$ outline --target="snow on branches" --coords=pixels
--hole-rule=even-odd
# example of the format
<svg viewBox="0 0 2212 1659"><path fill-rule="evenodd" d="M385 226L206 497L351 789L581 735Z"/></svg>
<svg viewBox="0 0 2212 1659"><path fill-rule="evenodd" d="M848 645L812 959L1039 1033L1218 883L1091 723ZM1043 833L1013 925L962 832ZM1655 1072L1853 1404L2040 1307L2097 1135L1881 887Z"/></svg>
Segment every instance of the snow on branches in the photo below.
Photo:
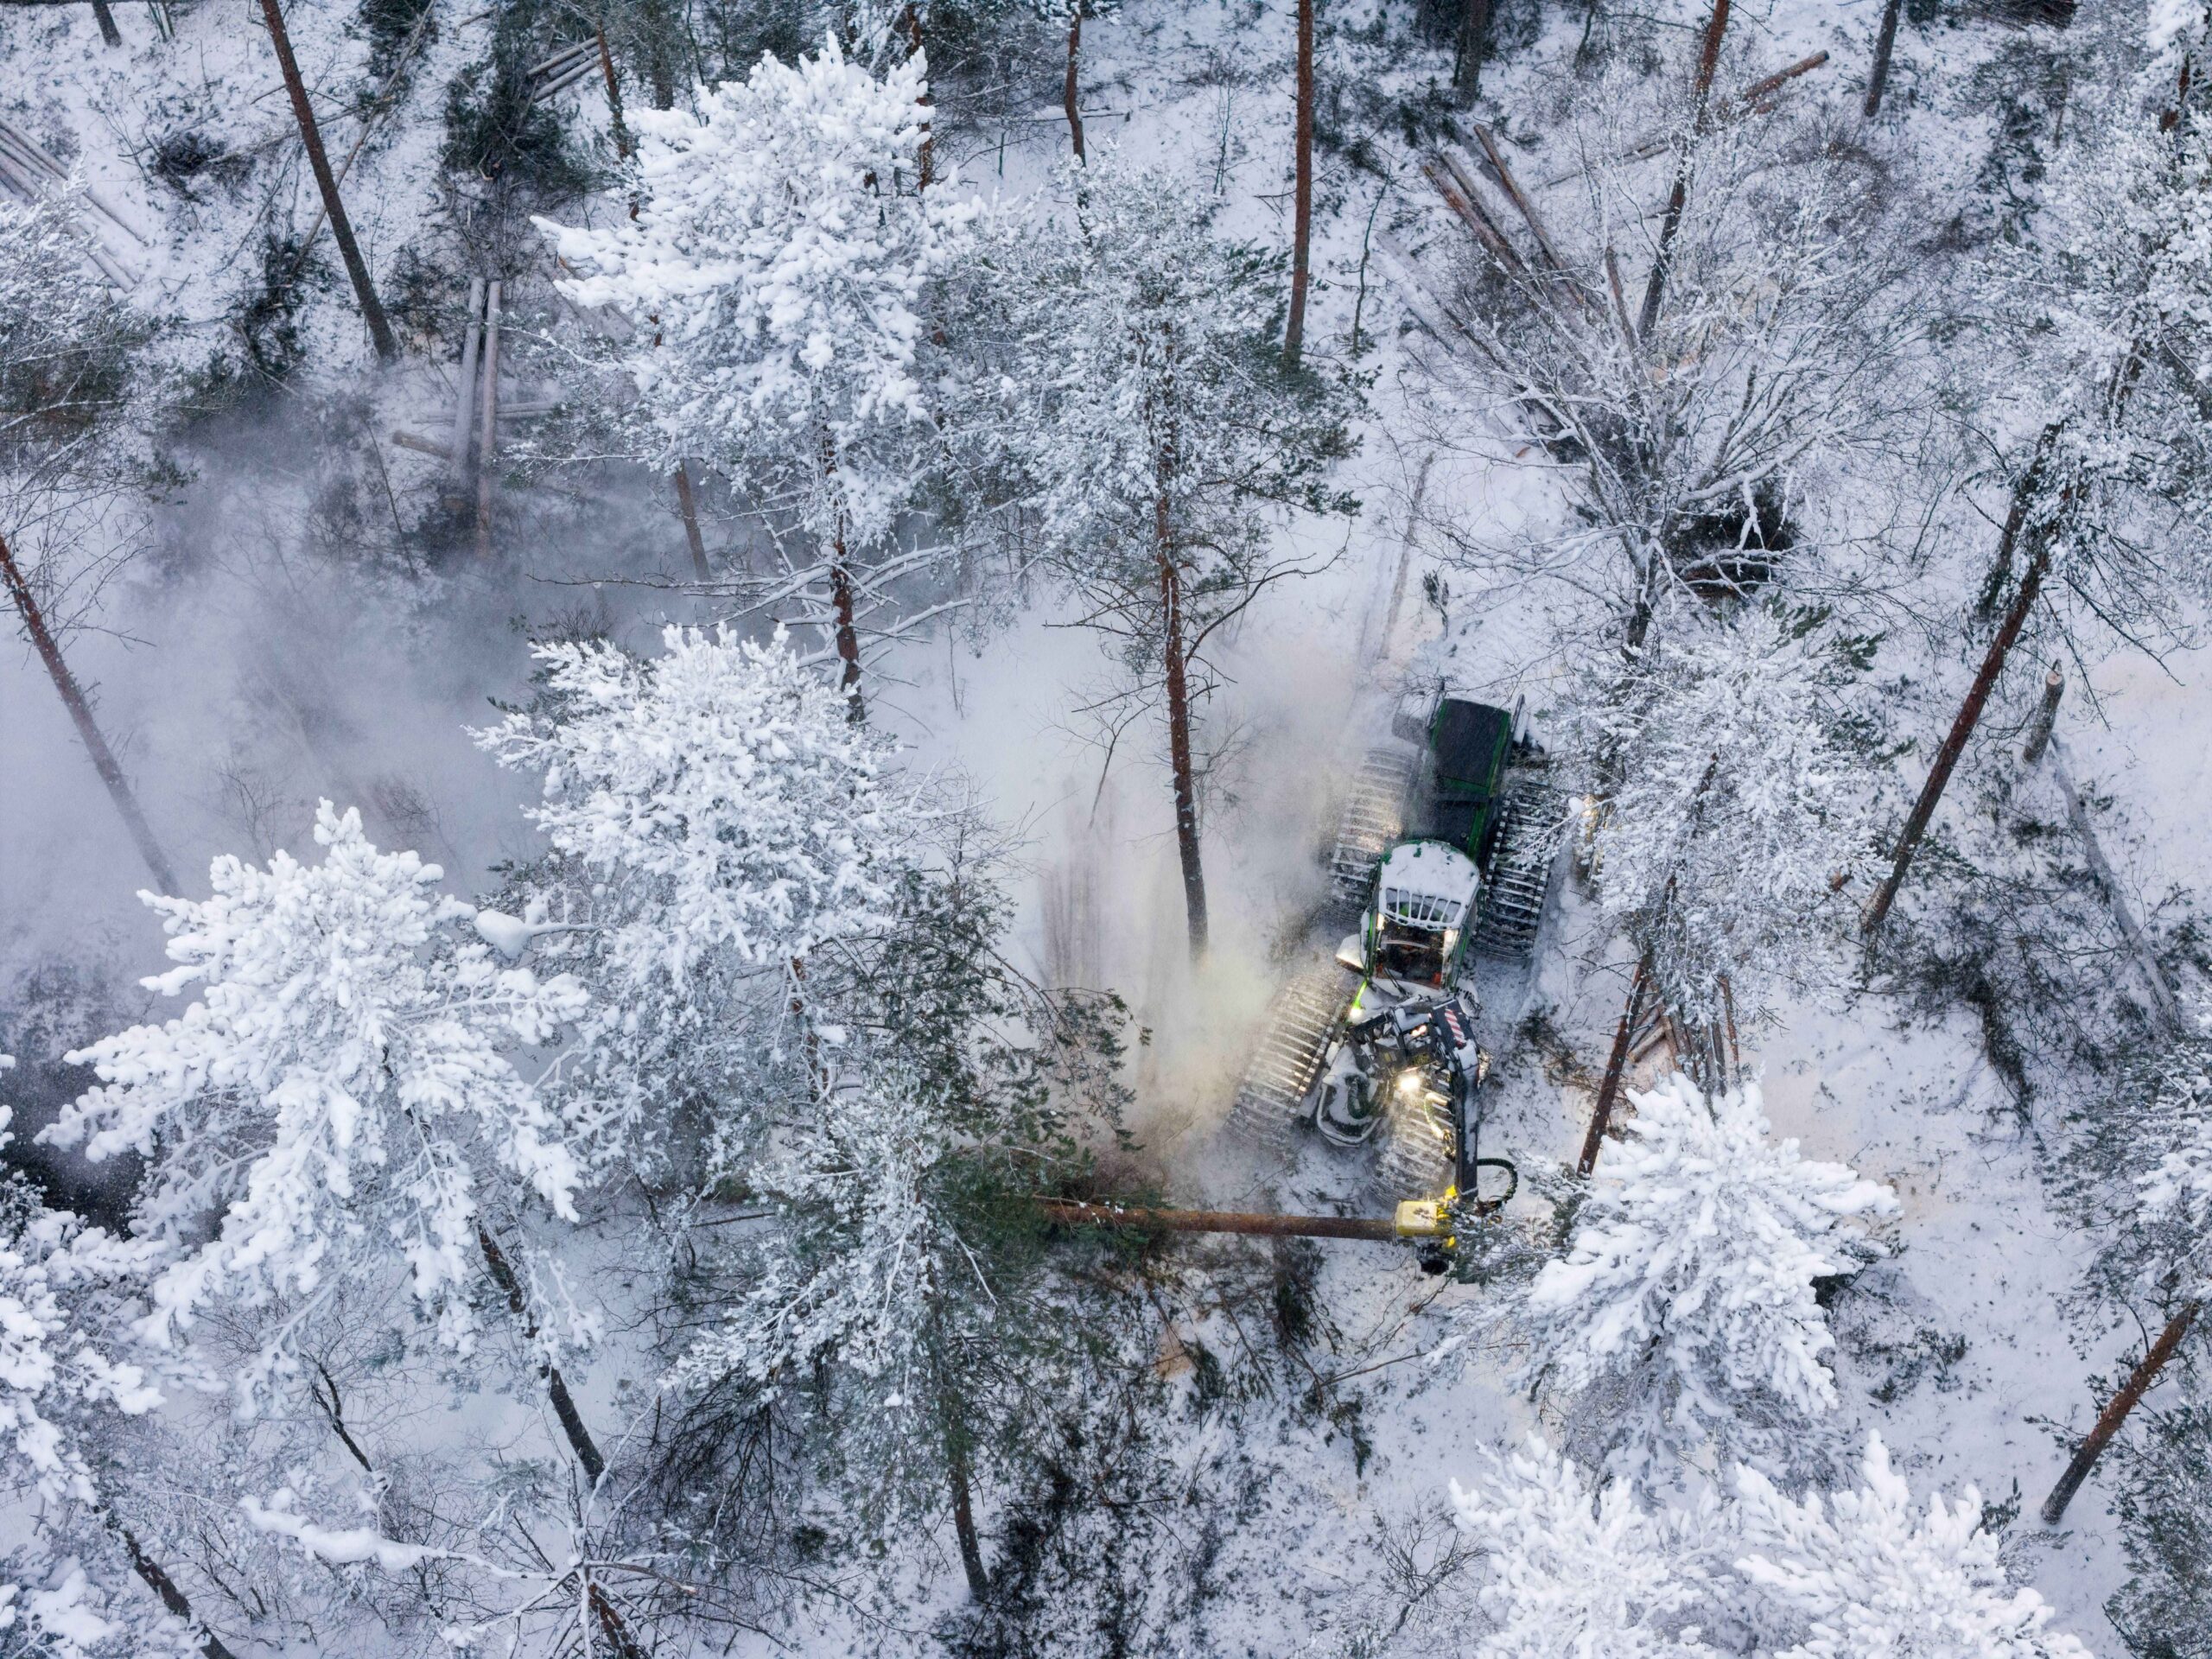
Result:
<svg viewBox="0 0 2212 1659"><path fill-rule="evenodd" d="M1570 736L1593 776L1613 780L1596 844L1603 906L1648 950L1668 1007L1700 1026L1719 1020L1728 1001L1749 1014L1775 982L1802 983L1819 970L1818 942L1854 925L1849 879L1868 869L1880 823L1872 741L1849 698L1853 673L1845 646L1810 620L1758 606L1719 626L1677 630L1602 673L1569 715Z"/></svg>
<svg viewBox="0 0 2212 1659"><path fill-rule="evenodd" d="M110 1407L137 1415L160 1403L137 1366L113 1362L101 1353L74 1308L82 1293L105 1281L128 1278L143 1268L147 1250L80 1224L77 1217L37 1205L0 1245L0 1437L11 1449L5 1465L11 1479L27 1477L41 1497L90 1503L96 1497L89 1468L67 1419L90 1407ZM10 1109L0 1104L0 1147L12 1141ZM0 1073L13 1065L10 1058L0 1055Z"/></svg>
<svg viewBox="0 0 2212 1659"><path fill-rule="evenodd" d="M507 932L521 939L554 928L549 947L572 960L595 995L576 1038L583 1060L572 1118L588 1126L589 1158L607 1158L665 1119L664 1109L694 1087L713 1090L770 1049L746 1014L804 1007L807 959L883 930L902 876L916 864L910 803L884 779L891 746L849 718L845 703L791 652L780 632L769 645L671 626L659 657L642 660L601 641L536 645L546 689L539 707L475 734L502 765L543 772L542 800L526 811L556 855L524 882L537 888L532 918Z"/></svg>
<svg viewBox="0 0 2212 1659"><path fill-rule="evenodd" d="M1847 1268L1864 1243L1839 1232L1848 1221L1894 1210L1889 1191L1841 1166L1802 1159L1795 1140L1770 1141L1756 1082L1709 1100L1679 1073L1632 1100L1626 1143L1611 1152L1580 1208L1566 1256L1546 1266L1528 1291L1523 1310L1533 1343L1524 1376L1584 1397L1597 1390L1616 1408L1602 1414L1607 1453L1628 1473L1646 1475L1657 1454L1687 1455L1708 1439L1725 1454L1788 1460L1806 1422L1834 1407L1837 1391L1821 1357L1833 1343L1814 1294L1814 1281Z"/></svg>
<svg viewBox="0 0 2212 1659"><path fill-rule="evenodd" d="M1997 1540L1983 1529L1981 1497L1970 1485L1954 1504L1937 1493L1920 1511L1904 1479L1894 1471L1879 1434L1869 1434L1859 1487L1793 1501L1756 1470L1737 1471L1738 1521L1745 1554L1737 1566L1746 1580L1798 1621L1797 1639L1779 1659L1855 1659L1875 1654L1916 1659L2088 1659L2088 1649L2072 1636L2046 1629L2051 1611L2034 1589L2012 1589L2004 1574Z"/></svg>
<svg viewBox="0 0 2212 1659"><path fill-rule="evenodd" d="M1337 512L1349 505L1322 485L1326 465L1349 451L1341 405L1324 384L1301 385L1281 374L1271 334L1281 293L1276 272L1261 253L1220 233L1217 203L1164 168L1141 168L1103 145L1090 163L1071 165L1071 209L1033 219L1007 216L988 250L1020 341L1010 376L999 385L999 435L1031 486L1048 553L1087 588L1152 596L1160 560L1180 567L1192 616L1203 619L1243 595L1267 567L1268 523L1253 509L1272 504ZM1130 637L1139 657L1157 660L1157 630L1138 629Z"/></svg>
<svg viewBox="0 0 2212 1659"><path fill-rule="evenodd" d="M1604 1654L1607 1659L1683 1659L1717 1652L1702 1640L1700 1625L1709 1614L1712 1585L1700 1555L1711 1547L1714 1509L1645 1510L1626 1482L1614 1481L1594 1494L1574 1465L1533 1435L1522 1451L1491 1461L1484 1478L1470 1488L1451 1484L1456 1523L1483 1554L1482 1579L1475 1597L1484 1619L1466 1650L1475 1659L1520 1659L1536 1653Z"/></svg>
<svg viewBox="0 0 2212 1659"><path fill-rule="evenodd" d="M1624 1482L1592 1492L1575 1467L1536 1438L1509 1459L1496 1459L1471 1491L1452 1484L1454 1517L1481 1554L1474 1602L1487 1619L1471 1649L1483 1659L1573 1653L1620 1659L1678 1659L1726 1651L1789 1659L2088 1659L2075 1637L2048 1628L2051 1611L2034 1590L2010 1585L1972 1486L1954 1503L1936 1494L1922 1510L1876 1434L1865 1450L1858 1486L1792 1499L1761 1472L1738 1465L1718 1497L1709 1491L1689 1506L1642 1505Z"/></svg>
<svg viewBox="0 0 2212 1659"><path fill-rule="evenodd" d="M166 1024L137 1026L68 1055L102 1079L41 1136L100 1160L134 1149L151 1160L136 1215L140 1236L161 1240L177 1255L154 1281L148 1332L164 1342L210 1298L314 1294L331 1282L374 1271L396 1247L447 1341L465 1344L473 1323L461 1288L475 1252L480 1184L495 1162L560 1214L569 1217L581 1173L551 1113L509 1057L514 1047L546 1043L584 1004L575 982L497 965L486 947L443 932L471 907L431 891L442 873L412 853L382 853L364 837L359 814L321 804L314 833L325 861L308 866L280 851L263 870L226 855L213 862L208 900L143 895L162 915L175 969L144 982L172 997L199 984L202 997ZM191 1243L209 1209L222 1211L214 1237Z"/></svg>
<svg viewBox="0 0 2212 1659"><path fill-rule="evenodd" d="M817 552L775 589L779 596L817 593L831 609L849 684L859 674L853 590L898 574L866 569L912 496L931 423L917 356L925 347L925 289L968 248L976 207L941 184L925 194L915 188L926 137L926 64L919 53L877 75L846 56L833 34L817 54L789 65L766 55L744 82L702 90L697 119L687 111L637 112L639 212L601 229L541 223L566 260L589 274L561 286L579 303L614 306L637 327L624 360L662 466L696 454L733 479L764 508L794 514Z"/></svg>
<svg viewBox="0 0 2212 1659"><path fill-rule="evenodd" d="M959 1237L929 1199L933 1172L954 1145L957 1128L895 1061L886 1061L818 1102L817 1121L804 1126L753 1173L753 1182L795 1224L775 1232L753 1287L715 1332L696 1344L674 1373L680 1383L735 1372L760 1385L806 1370L829 1354L857 1375L881 1382L894 1409L921 1386L912 1374L947 1274L966 1272Z"/></svg>

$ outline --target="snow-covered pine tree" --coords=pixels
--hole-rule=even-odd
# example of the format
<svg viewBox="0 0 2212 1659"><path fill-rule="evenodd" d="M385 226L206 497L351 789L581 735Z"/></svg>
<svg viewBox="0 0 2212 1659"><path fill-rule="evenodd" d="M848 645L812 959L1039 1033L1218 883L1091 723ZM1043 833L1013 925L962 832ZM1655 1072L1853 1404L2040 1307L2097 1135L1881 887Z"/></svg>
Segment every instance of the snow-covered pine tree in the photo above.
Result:
<svg viewBox="0 0 2212 1659"><path fill-rule="evenodd" d="M1684 621L1644 650L1611 663L1582 685L1567 713L1567 741L1593 779L1604 779L1607 799L1594 843L1602 906L1649 956L1658 995L1677 1017L1700 1026L1758 1016L1777 986L1802 987L1822 976L1823 944L1848 935L1858 918L1850 879L1872 871L1878 823L1877 732L1853 700L1862 642L1841 639L1819 618L1756 604L1711 622Z"/></svg>
<svg viewBox="0 0 2212 1659"><path fill-rule="evenodd" d="M0 1560L0 1654L68 1659L203 1652L206 1638L147 1596L162 1574L140 1564L146 1587L125 1587L121 1580L132 1564L147 1562L111 1510L97 1467L100 1421L111 1414L140 1417L160 1404L161 1395L137 1365L109 1357L126 1307L141 1287L153 1250L46 1207L22 1174L0 1173L0 1487L16 1495L28 1525L12 1535ZM0 1103L0 1148L13 1140L9 1107ZM12 1058L0 1054L0 1079L12 1066Z"/></svg>
<svg viewBox="0 0 2212 1659"><path fill-rule="evenodd" d="M1869 1434L1858 1488L1790 1498L1757 1470L1738 1471L1736 1517L1744 1551L1737 1569L1781 1619L1780 1659L1860 1659L1873 1654L1915 1659L2086 1659L2089 1651L2073 1636L2048 1628L2051 1611L2033 1589L2012 1587L2000 1562L1998 1540L1984 1528L1981 1499L1970 1485L1955 1504L1936 1493L1921 1510L1878 1434Z"/></svg>
<svg viewBox="0 0 2212 1659"><path fill-rule="evenodd" d="M2072 120L2068 144L2053 164L2034 236L1999 243L1985 308L2002 323L1993 403L2009 436L2000 473L2011 489L1993 559L1979 586L1975 632L1993 622L1995 631L1898 839L1891 873L1869 906L1870 926L1885 916L2012 651L2046 617L2069 635L2083 620L2133 645L2182 637L2177 620L2212 588L2212 563L2202 555L2212 511L2212 443L2203 416L2202 366L2212 353L2212 101L2201 66L2212 35L2212 7L2181 0L2153 13L2146 53L2112 69L2110 87Z"/></svg>
<svg viewBox="0 0 2212 1659"><path fill-rule="evenodd" d="M281 852L262 870L226 855L211 865L208 900L145 895L162 918L175 969L144 982L172 997L197 986L200 998L165 1024L137 1026L69 1055L102 1079L41 1136L100 1160L133 1149L150 1160L133 1211L137 1236L162 1244L169 1258L152 1281L147 1333L165 1344L210 1300L298 1299L245 1381L250 1388L289 1361L283 1342L333 1285L404 1267L448 1344L467 1344L476 1319L466 1287L476 1262L485 1189L499 1172L569 1217L582 1173L553 1114L515 1064L519 1051L545 1043L584 1006L576 982L499 965L486 946L449 931L472 908L432 891L442 872L410 853L382 853L365 838L358 812L321 804L314 828L324 861L308 866ZM199 1236L209 1211L221 1213L213 1237Z"/></svg>
<svg viewBox="0 0 2212 1659"><path fill-rule="evenodd" d="M848 719L842 700L807 670L780 634L769 645L670 627L660 656L641 659L603 641L537 645L543 685L537 703L476 735L502 765L543 773L542 798L525 813L550 844L550 856L517 873L512 884L523 916L483 912L477 927L515 957L530 946L575 972L593 992L567 1058L551 1079L587 1166L598 1171L630 1160L656 1166L679 1114L706 1110L713 1157L741 1162L760 1128L760 1095L794 1085L817 1050L843 1034L810 977L834 971L824 953L856 951L889 930L901 884L916 865L920 807L887 772L889 743Z"/></svg>
<svg viewBox="0 0 2212 1659"><path fill-rule="evenodd" d="M1206 650L1217 633L1272 584L1318 569L1313 559L1281 550L1274 532L1290 512L1344 513L1357 505L1325 481L1329 466L1350 452L1348 393L1340 381L1284 372L1273 339L1282 292L1277 262L1220 232L1219 204L1164 168L1142 168L1103 148L1067 171L1072 204L1038 217L1009 215L995 226L986 257L1014 343L1002 378L983 378L963 417L984 429L1020 478L1019 505L1034 514L1045 557L1076 590L1085 621L1116 643L1139 697L1161 704L1190 940L1196 953L1207 941L1196 712L1206 692Z"/></svg>
<svg viewBox="0 0 2212 1659"><path fill-rule="evenodd" d="M1575 639L1637 646L1672 618L1785 581L1798 595L1866 595L1866 575L1887 565L1886 534L1912 489L1902 459L1916 451L1933 406L1921 325L1925 295L1907 279L1926 251L1899 234L1904 200L1862 150L1823 141L1815 117L1714 99L1700 112L1670 79L1662 92L1621 65L1579 86L1547 154L1574 156L1580 175L1567 188L1542 192L1540 217L1484 180L1481 162L1435 175L1453 209L1456 268L1421 277L1407 296L1439 347L1421 356L1439 394L1431 430L1445 453L1502 459L1541 443L1557 461L1564 511L1531 514L1503 539L1492 523L1427 515L1445 557L1478 571L1544 582L1558 595L1556 626ZM1681 159L1684 205L1662 253L1643 159L1654 133L1666 135ZM1638 289L1660 295L1653 315L1632 315ZM1662 257L1666 280L1654 291L1643 279Z"/></svg>
<svg viewBox="0 0 2212 1659"><path fill-rule="evenodd" d="M2117 1452L2113 1509L2132 1576L2106 1603L2106 1612L2135 1659L2212 1659L2212 1403L2186 1395L2166 1408L2145 1412L2133 1441Z"/></svg>
<svg viewBox="0 0 2212 1659"><path fill-rule="evenodd" d="M1816 1464L1819 1448L1806 1430L1837 1402L1834 1382L1821 1357L1833 1342L1815 1296L1814 1281L1864 1260L1867 1244L1846 1224L1894 1209L1889 1191L1841 1166L1801 1158L1796 1140L1772 1141L1756 1081L1709 1100L1678 1073L1632 1099L1626 1142L1611 1152L1576 1212L1566 1256L1545 1266L1520 1309L1531 1343L1522 1380L1575 1399L1575 1417L1613 1468L1641 1480L1658 1478L1662 1459L1689 1457L1708 1441L1720 1454L1792 1471Z"/></svg>
<svg viewBox="0 0 2212 1659"><path fill-rule="evenodd" d="M636 439L662 472L694 455L734 480L774 531L794 530L799 550L779 533L785 568L754 599L760 606L804 601L842 662L841 683L858 715L864 622L891 604L891 586L921 574L939 554L932 546L899 547L893 530L912 500L934 435L923 357L931 348L926 290L968 245L975 208L947 188L916 188L926 124L925 61L918 54L876 74L844 55L836 36L792 66L766 56L744 82L702 90L697 118L686 111L637 113L639 212L601 229L541 223L564 259L587 274L562 286L579 303L613 306L636 327L621 361L638 388Z"/></svg>
<svg viewBox="0 0 2212 1659"><path fill-rule="evenodd" d="M1480 1613L1462 1648L1473 1659L1521 1659L1537 1653L1603 1654L1608 1659L1686 1659L1719 1652L1702 1638L1715 1612L1714 1555L1719 1543L1719 1510L1709 1499L1694 1509L1644 1509L1627 1481L1616 1480L1593 1491L1578 1468L1535 1436L1505 1459L1492 1455L1482 1477L1471 1487L1451 1484L1456 1522L1480 1554L1476 1603Z"/></svg>
<svg viewBox="0 0 2212 1659"><path fill-rule="evenodd" d="M727 1415L732 1398L769 1405L798 1402L817 1464L876 1537L950 1512L965 1576L978 1599L987 1588L975 1502L977 1486L1028 1452L1025 1440L1059 1412L1116 1338L1113 1296L1084 1291L1047 1268L1038 1197L1080 1175L1077 1126L1108 1131L1119 1110L1117 1010L1041 993L1007 969L1001 949L1009 908L986 867L957 861L950 870L906 879L881 956L833 993L853 1034L830 1058L817 1090L789 1100L768 1152L747 1173L751 1189L775 1207L775 1224L732 1252L700 1242L714 1288L694 1288L690 1303L722 1308L715 1326L693 1342L671 1374L686 1411L673 1439L682 1456L689 1423Z"/></svg>

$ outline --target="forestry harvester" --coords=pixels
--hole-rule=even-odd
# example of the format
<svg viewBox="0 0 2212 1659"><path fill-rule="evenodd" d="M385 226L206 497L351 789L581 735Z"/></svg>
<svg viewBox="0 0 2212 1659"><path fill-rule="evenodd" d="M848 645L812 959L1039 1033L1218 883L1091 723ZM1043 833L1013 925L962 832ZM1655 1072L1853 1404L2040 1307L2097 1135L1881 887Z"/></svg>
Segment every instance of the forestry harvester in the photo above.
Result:
<svg viewBox="0 0 2212 1659"><path fill-rule="evenodd" d="M1333 963L1300 973L1275 1000L1236 1099L1229 1125L1243 1140L1287 1155L1295 1128L1309 1123L1330 1145L1350 1147L1377 1141L1385 1186L1445 1206L1491 1210L1510 1196L1516 1179L1510 1161L1478 1154L1489 1056L1478 1044L1474 957L1525 964L1533 956L1565 815L1519 706L1511 711L1433 690L1409 692L1393 714L1391 742L1364 755L1329 856L1330 882L1341 912L1356 909L1359 927L1338 945Z"/></svg>

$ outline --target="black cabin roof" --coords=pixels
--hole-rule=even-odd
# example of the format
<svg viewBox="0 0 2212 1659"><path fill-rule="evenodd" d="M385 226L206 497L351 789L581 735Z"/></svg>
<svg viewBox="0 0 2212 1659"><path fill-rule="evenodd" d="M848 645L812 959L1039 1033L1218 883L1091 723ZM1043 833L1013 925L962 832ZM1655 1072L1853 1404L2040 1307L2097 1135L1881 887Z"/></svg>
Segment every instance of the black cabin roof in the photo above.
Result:
<svg viewBox="0 0 2212 1659"><path fill-rule="evenodd" d="M1446 696L1440 702L1431 733L1439 779L1464 786L1473 785L1486 793L1495 779L1495 773L1510 730L1511 716L1506 710L1485 704Z"/></svg>

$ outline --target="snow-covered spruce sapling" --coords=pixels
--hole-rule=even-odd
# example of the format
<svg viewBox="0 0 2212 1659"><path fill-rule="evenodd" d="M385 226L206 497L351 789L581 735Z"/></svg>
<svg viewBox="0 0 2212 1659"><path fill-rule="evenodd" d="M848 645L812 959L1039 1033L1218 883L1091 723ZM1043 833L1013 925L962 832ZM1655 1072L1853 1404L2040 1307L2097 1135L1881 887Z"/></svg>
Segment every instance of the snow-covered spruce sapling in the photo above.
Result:
<svg viewBox="0 0 2212 1659"><path fill-rule="evenodd" d="M1922 1510L1904 1478L1894 1472L1880 1436L1869 1434L1858 1487L1792 1499L1757 1470L1738 1469L1735 1520L1743 1551L1737 1569L1786 1630L1777 1659L1859 1659L1874 1654L1915 1659L2088 1659L2088 1649L2070 1635L2048 1628L2051 1610L2033 1589L2011 1586L2000 1560L1998 1540L1984 1529L1982 1500L1970 1485L1955 1504L1936 1493Z"/></svg>
<svg viewBox="0 0 2212 1659"><path fill-rule="evenodd" d="M1535 1436L1521 1450L1502 1459L1492 1454L1482 1476L1469 1487L1451 1484L1455 1522L1479 1554L1475 1602L1480 1614L1461 1649L1473 1659L1520 1659L1536 1653L1605 1655L1607 1659L1685 1659L1719 1652L1702 1638L1716 1611L1714 1561L1720 1542L1719 1507L1708 1500L1696 1509L1645 1509L1627 1481L1616 1480L1594 1491L1576 1466Z"/></svg>
<svg viewBox="0 0 2212 1659"><path fill-rule="evenodd" d="M1530 1344L1522 1380L1565 1395L1612 1468L1643 1480L1658 1478L1662 1459L1689 1459L1708 1445L1719 1458L1751 1460L1789 1473L1817 1462L1808 1428L1837 1403L1834 1381L1821 1358L1833 1342L1815 1294L1815 1281L1863 1261L1868 1244L1849 1224L1895 1209L1889 1191L1841 1166L1801 1158L1795 1140L1772 1141L1756 1081L1709 1099L1679 1073L1631 1099L1636 1109L1624 1142L1609 1154L1578 1209L1566 1255L1537 1275L1519 1309Z"/></svg>
<svg viewBox="0 0 2212 1659"><path fill-rule="evenodd" d="M899 547L893 534L936 441L922 358L931 348L927 290L968 246L975 209L945 188L916 188L926 126L925 64L918 54L876 74L846 57L835 35L793 66L766 56L744 82L702 90L698 111L642 111L637 114L639 212L601 229L539 223L581 276L561 286L577 302L615 307L636 327L621 363L638 387L636 439L662 472L696 454L737 482L772 526L793 526L804 547L754 599L762 606L804 600L842 662L841 683L858 715L865 617L891 603L891 586L925 569L937 551Z"/></svg>
<svg viewBox="0 0 2212 1659"><path fill-rule="evenodd" d="M162 918L175 968L145 982L171 997L197 988L198 1000L165 1024L137 1026L70 1054L101 1080L41 1136L100 1160L134 1150L149 1160L133 1215L137 1236L161 1243L170 1257L152 1281L147 1334L168 1344L208 1301L296 1299L301 1320L333 1284L403 1267L445 1342L465 1347L475 1325L467 1284L478 1255L486 1185L508 1179L571 1218L582 1173L558 1122L516 1063L521 1052L548 1042L585 1002L576 982L499 964L486 946L450 931L472 908L433 891L442 872L411 853L382 853L364 836L358 812L322 803L314 829L324 861L310 866L279 852L264 870L226 855L212 863L207 900L145 895ZM248 1377L249 1387L288 1361L281 1329ZM210 1211L221 1215L212 1237L200 1235Z"/></svg>
<svg viewBox="0 0 2212 1659"><path fill-rule="evenodd" d="M844 700L802 664L780 634L766 646L718 632L667 629L660 655L641 658L601 641L538 644L541 695L476 738L504 766L543 774L542 796L525 814L546 839L551 855L517 872L510 883L524 915L479 914L503 948L567 967L591 989L563 1061L547 1081L588 1169L658 1165L679 1115L704 1109L716 1158L735 1160L757 1135L760 1099L786 1085L806 1057L838 1037L837 1015L823 1011L809 976L834 971L824 955L859 950L886 930L903 877L914 868L924 810L887 771L890 744L847 718Z"/></svg>
<svg viewBox="0 0 2212 1659"><path fill-rule="evenodd" d="M1285 372L1273 335L1282 290L1277 262L1220 232L1217 202L1167 169L1141 168L1103 147L1066 173L1072 202L1041 216L1008 215L993 227L982 264L1011 343L1001 378L980 377L958 413L969 441L995 450L1020 480L1014 492L1049 563L1077 594L1083 620L1115 641L1132 682L1113 709L1158 699L1163 711L1191 948L1202 952L1207 938L1196 709L1206 691L1205 652L1216 635L1274 582L1318 569L1318 560L1281 548L1276 532L1293 514L1348 514L1357 504L1326 483L1331 464L1350 453L1348 388L1337 379Z"/></svg>
<svg viewBox="0 0 2212 1659"><path fill-rule="evenodd" d="M1608 791L1595 842L1602 906L1647 955L1656 994L1675 1018L1701 1027L1761 1014L1773 989L1815 982L1831 963L1825 948L1848 936L1857 918L1846 884L1870 868L1878 797L1876 730L1853 694L1864 642L1840 639L1819 617L1754 605L1713 623L1685 622L1633 656L1613 661L1582 683L1567 711L1566 744Z"/></svg>

